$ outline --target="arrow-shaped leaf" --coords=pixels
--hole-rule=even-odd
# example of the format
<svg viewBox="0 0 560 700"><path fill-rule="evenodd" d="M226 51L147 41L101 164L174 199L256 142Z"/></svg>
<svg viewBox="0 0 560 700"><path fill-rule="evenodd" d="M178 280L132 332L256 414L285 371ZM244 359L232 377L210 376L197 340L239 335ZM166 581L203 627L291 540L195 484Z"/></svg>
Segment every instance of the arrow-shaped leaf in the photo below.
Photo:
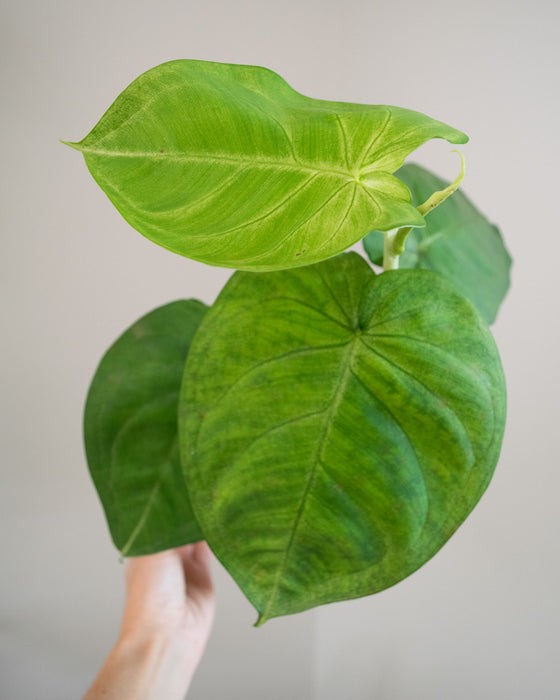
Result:
<svg viewBox="0 0 560 700"><path fill-rule="evenodd" d="M431 138L443 138L453 143L466 143L466 135L419 112L388 106L373 106L316 100L297 93L279 75L260 67L181 60L163 64L138 77L117 99L83 141L69 144L81 151L93 176L125 219L146 237L176 253L213 265L256 270L291 268L326 259L354 244L373 229L385 230L404 225L423 225L423 219L410 203L410 191L392 175L410 153Z"/></svg>

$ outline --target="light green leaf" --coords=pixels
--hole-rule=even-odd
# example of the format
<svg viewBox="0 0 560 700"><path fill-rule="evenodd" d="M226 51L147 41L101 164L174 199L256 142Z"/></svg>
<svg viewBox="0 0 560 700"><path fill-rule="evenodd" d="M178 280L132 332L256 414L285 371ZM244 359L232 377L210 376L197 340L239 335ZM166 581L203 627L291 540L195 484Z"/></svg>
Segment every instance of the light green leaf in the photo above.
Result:
<svg viewBox="0 0 560 700"><path fill-rule="evenodd" d="M453 143L466 143L466 135L420 113L396 107L360 105L311 99L294 91L280 76L265 68L178 59L147 71L126 88L83 141L69 144L83 153L89 170L124 218L143 235L169 250L209 264L241 269L268 270L301 266L331 257L358 241L373 228L384 230L403 225L423 225L423 219L411 204L408 189L392 175L410 153L431 138L443 138Z"/></svg>
<svg viewBox="0 0 560 700"><path fill-rule="evenodd" d="M436 553L471 511L488 484L499 454L505 419L505 385L499 356L489 329L474 307L440 276L428 271L399 270L376 276L364 260L352 252L314 266L263 275L239 272L234 274L201 324L186 364L179 411L181 456L194 510L213 550L259 612L259 622L333 601L358 597L382 590L410 574Z"/></svg>
<svg viewBox="0 0 560 700"><path fill-rule="evenodd" d="M180 465L177 431L177 408L183 370L190 344L207 307L198 300L174 302L158 308L137 321L108 350L97 369L89 390L84 417L84 437L89 468L102 503L114 543L124 556L147 554L204 539L193 513Z"/></svg>
<svg viewBox="0 0 560 700"><path fill-rule="evenodd" d="M426 228L414 228L407 237L405 251L399 258L399 268L431 269L453 282L457 290L473 302L489 323L493 322L509 287L511 258L503 242L499 229L488 221L476 208L462 191L458 190L448 199L426 216ZM417 164L406 164L395 174L411 189L413 205L423 203L433 192L444 188L448 183ZM383 234L379 231L372 231L363 241L365 251L374 263L381 265L383 258Z"/></svg>

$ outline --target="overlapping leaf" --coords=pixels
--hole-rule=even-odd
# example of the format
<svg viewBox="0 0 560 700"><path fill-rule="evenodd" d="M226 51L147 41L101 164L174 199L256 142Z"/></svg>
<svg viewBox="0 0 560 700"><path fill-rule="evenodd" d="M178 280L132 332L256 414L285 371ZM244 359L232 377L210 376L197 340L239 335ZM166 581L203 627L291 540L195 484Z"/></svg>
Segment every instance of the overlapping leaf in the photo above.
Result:
<svg viewBox="0 0 560 700"><path fill-rule="evenodd" d="M504 244L499 230L482 215L460 189L426 217L426 227L414 229L407 237L405 252L400 256L399 263L400 268L417 268L434 270L450 280L461 293L472 301L489 323L493 322L508 289L511 258ZM418 205L426 201L433 192L444 189L448 183L417 164L406 164L395 174L411 189L413 205ZM377 264L382 264L383 254L383 234L379 231L372 231L364 240L364 247L371 260Z"/></svg>
<svg viewBox="0 0 560 700"><path fill-rule="evenodd" d="M180 402L179 432L183 464L194 511L213 550L258 610L260 621L325 603L370 594L394 584L426 562L447 540L472 509L487 486L499 454L505 418L505 389L500 360L491 334L477 311L440 276L428 271L400 270L375 276L364 260L352 253L306 268L262 275L240 272L233 275L202 323L188 356Z"/></svg>
<svg viewBox="0 0 560 700"><path fill-rule="evenodd" d="M177 416L178 400L185 360L194 334L206 310L205 305L195 300L174 302L156 309L139 320L120 337L104 356L96 372L89 391L84 418L84 435L89 468L103 505L114 543L124 555L142 555L204 539L193 513L181 470L177 434Z"/></svg>
<svg viewBox="0 0 560 700"><path fill-rule="evenodd" d="M400 225L423 225L423 219L410 204L409 190L392 174L411 152L431 138L443 138L453 143L465 143L465 134L417 112L390 106L373 106L316 100L297 93L278 75L264 68L187 60L178 60L160 65L137 78L117 99L93 129L80 143L69 144L81 151L92 174L126 220L146 237L176 253L213 265L258 270L290 268L323 260L346 249L373 229L387 230Z"/></svg>

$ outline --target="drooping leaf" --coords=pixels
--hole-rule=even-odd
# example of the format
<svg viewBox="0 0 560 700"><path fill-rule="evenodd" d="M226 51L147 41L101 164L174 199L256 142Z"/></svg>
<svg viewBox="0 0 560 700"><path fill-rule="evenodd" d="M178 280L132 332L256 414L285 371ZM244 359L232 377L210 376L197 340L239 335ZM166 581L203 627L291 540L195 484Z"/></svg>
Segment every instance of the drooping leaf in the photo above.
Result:
<svg viewBox="0 0 560 700"><path fill-rule="evenodd" d="M84 417L84 435L88 465L103 506L114 543L124 556L147 554L205 539L193 514L180 465L177 430L178 400L185 360L194 334L207 309L205 305L195 300L174 302L158 308L137 321L108 350L97 369L89 390Z"/></svg>
<svg viewBox="0 0 560 700"><path fill-rule="evenodd" d="M364 260L352 252L310 267L263 275L235 272L200 326L186 364L179 413L181 455L194 510L213 550L259 612L259 622L333 601L367 595L386 588L413 572L437 552L471 511L488 484L499 454L505 419L505 385L499 356L489 329L474 307L440 276L428 271L400 270L375 276Z"/></svg>
<svg viewBox="0 0 560 700"><path fill-rule="evenodd" d="M124 90L90 133L80 143L68 143L82 152L89 170L124 218L146 237L172 251L209 264L242 269L269 270L306 265L341 252L375 228L383 230L403 225L423 225L423 219L410 203L410 193L392 174L412 151L431 138L443 138L453 143L465 143L466 135L420 113L396 107L361 105L312 99L295 92L280 76L265 68L179 59L156 67L140 76Z"/></svg>
<svg viewBox="0 0 560 700"><path fill-rule="evenodd" d="M426 217L426 227L413 229L407 238L405 252L400 256L399 267L429 269L437 272L453 282L458 291L471 300L489 323L493 322L509 287L511 258L503 242L499 229L483 216L462 191L459 190ZM418 205L425 201L433 192L444 188L448 183L424 168L416 164L406 164L395 174L411 189L413 205ZM362 241L367 254L374 263L381 265L383 261L383 234L379 231L373 231Z"/></svg>

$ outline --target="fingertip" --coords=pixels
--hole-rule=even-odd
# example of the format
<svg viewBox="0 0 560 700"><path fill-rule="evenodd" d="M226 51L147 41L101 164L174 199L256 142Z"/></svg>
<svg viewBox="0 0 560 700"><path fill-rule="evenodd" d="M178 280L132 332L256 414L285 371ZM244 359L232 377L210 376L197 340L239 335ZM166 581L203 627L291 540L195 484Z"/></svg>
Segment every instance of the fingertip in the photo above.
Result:
<svg viewBox="0 0 560 700"><path fill-rule="evenodd" d="M201 562L205 563L209 561L212 555L211 551L206 541L201 541L192 543L179 547L174 550L185 562L190 561Z"/></svg>
<svg viewBox="0 0 560 700"><path fill-rule="evenodd" d="M212 558L213 554L207 542L203 540L195 544L195 548L194 552L196 557L202 561L209 562Z"/></svg>

